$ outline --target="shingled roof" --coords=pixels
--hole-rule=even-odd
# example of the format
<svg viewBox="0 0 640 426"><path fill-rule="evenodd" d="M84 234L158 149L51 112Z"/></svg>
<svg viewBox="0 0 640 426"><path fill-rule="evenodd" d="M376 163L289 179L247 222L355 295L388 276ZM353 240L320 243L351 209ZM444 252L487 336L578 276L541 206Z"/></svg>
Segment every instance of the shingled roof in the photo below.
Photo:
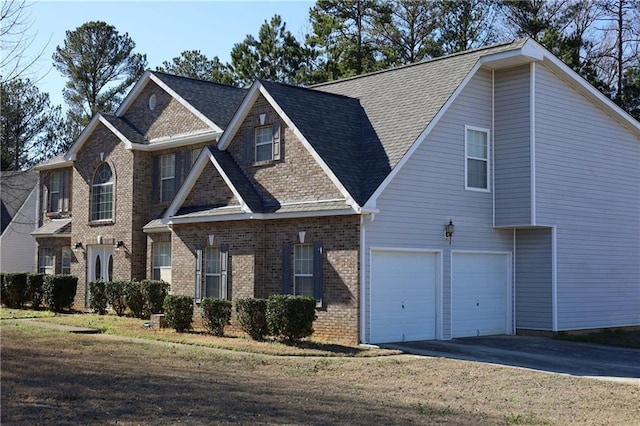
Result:
<svg viewBox="0 0 640 426"><path fill-rule="evenodd" d="M38 174L34 171L30 170L28 171L4 171L0 172L0 228L0 234L2 234L11 221L15 218L18 212L27 199L29 195L34 189L38 179Z"/></svg>
<svg viewBox="0 0 640 426"><path fill-rule="evenodd" d="M193 79L155 71L150 72L177 93L177 94L221 128L226 128L234 113L240 105L248 90L212 82Z"/></svg>

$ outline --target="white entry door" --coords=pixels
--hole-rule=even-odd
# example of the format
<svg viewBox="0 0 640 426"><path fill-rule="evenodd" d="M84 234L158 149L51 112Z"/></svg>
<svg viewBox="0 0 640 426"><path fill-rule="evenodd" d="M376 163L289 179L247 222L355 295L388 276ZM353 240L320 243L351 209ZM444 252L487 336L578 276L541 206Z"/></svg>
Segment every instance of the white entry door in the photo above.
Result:
<svg viewBox="0 0 640 426"><path fill-rule="evenodd" d="M114 250L112 246L104 246L89 246L87 259L88 259L87 271L86 294L86 306L89 306L89 283L93 281L103 281L107 282L113 280L113 256Z"/></svg>

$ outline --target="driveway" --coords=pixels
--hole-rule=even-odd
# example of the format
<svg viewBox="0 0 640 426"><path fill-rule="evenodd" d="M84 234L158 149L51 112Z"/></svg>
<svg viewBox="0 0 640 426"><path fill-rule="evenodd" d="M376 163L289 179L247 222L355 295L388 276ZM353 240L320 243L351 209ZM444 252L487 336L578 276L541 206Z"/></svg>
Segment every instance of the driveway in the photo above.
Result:
<svg viewBox="0 0 640 426"><path fill-rule="evenodd" d="M484 362L576 376L597 378L640 384L640 349L572 342L540 337L520 336L491 336L454 339L449 341L429 341L405 342L381 345L384 347L398 349L411 354L443 357L457 359Z"/></svg>

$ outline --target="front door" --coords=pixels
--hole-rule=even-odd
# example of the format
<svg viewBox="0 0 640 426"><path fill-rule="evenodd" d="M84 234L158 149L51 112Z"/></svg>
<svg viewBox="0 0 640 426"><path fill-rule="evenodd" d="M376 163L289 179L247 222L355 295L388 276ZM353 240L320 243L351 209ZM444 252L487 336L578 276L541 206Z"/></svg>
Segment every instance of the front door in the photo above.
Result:
<svg viewBox="0 0 640 426"><path fill-rule="evenodd" d="M86 290L86 306L89 307L89 282L96 281L112 281L113 277L113 256L114 250L112 246L89 246L88 251L88 258Z"/></svg>

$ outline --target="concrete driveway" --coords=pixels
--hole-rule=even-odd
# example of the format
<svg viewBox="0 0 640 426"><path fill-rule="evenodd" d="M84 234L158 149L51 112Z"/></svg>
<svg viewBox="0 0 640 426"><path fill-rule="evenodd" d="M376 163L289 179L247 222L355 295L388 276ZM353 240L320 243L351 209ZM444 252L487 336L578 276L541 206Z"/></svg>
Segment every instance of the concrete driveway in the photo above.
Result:
<svg viewBox="0 0 640 426"><path fill-rule="evenodd" d="M491 336L454 339L449 341L427 341L395 343L382 345L383 347L398 349L411 354L443 357L455 359L484 362L576 376L598 378L636 384L640 385L640 349L572 342L540 337L520 336Z"/></svg>

